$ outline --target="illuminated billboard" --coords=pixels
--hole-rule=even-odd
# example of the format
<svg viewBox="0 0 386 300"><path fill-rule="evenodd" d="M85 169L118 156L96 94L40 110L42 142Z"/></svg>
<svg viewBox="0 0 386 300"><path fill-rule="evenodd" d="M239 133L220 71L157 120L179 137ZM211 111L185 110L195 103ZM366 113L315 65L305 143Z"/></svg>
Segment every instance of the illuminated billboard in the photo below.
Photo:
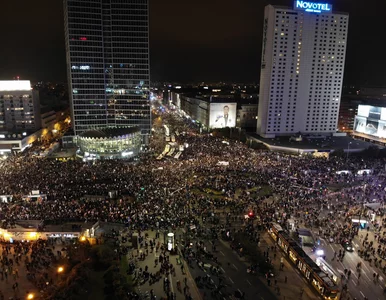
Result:
<svg viewBox="0 0 386 300"><path fill-rule="evenodd" d="M328 13L332 11L332 5L327 3L318 3L306 1L298 0L296 0L294 3L294 9L306 11L307 12L320 13L324 12L325 14L326 12Z"/></svg>
<svg viewBox="0 0 386 300"><path fill-rule="evenodd" d="M236 125L236 116L237 104L235 103L210 103L210 114L209 127L212 128L216 128L235 127Z"/></svg>
<svg viewBox="0 0 386 300"><path fill-rule="evenodd" d="M386 138L386 107L378 107L366 105L358 105L358 113L355 118L354 127L354 131L361 133L370 135L375 136L381 138Z"/></svg>
<svg viewBox="0 0 386 300"><path fill-rule="evenodd" d="M14 81L6 80L1 80L0 83L0 91L29 91L33 88L31 88L31 84L29 80L12 80Z"/></svg>

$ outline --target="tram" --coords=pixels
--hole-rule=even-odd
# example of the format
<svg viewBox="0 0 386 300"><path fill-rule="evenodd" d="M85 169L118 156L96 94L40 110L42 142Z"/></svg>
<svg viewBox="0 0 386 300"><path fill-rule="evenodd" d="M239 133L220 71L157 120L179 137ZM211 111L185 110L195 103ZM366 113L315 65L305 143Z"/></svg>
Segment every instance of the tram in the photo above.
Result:
<svg viewBox="0 0 386 300"><path fill-rule="evenodd" d="M340 297L340 291L338 287L329 275L322 270L304 251L282 228L279 224L273 223L268 232L275 242L287 256L290 260L299 270L302 275L314 288L323 299L328 300L338 300Z"/></svg>

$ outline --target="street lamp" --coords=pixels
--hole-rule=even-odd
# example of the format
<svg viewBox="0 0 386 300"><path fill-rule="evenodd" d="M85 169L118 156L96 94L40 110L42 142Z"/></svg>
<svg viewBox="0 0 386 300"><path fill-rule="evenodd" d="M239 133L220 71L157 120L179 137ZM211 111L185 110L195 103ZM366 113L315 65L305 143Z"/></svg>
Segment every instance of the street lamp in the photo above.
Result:
<svg viewBox="0 0 386 300"><path fill-rule="evenodd" d="M27 296L27 300L28 299L30 300L34 298L34 294L33 293L29 293Z"/></svg>
<svg viewBox="0 0 386 300"><path fill-rule="evenodd" d="M58 267L57 271L59 274L63 272L64 270L65 269L61 266L59 267Z"/></svg>
<svg viewBox="0 0 386 300"><path fill-rule="evenodd" d="M350 144L353 142L349 142L348 144L347 151L347 155L346 159L348 159L350 147Z"/></svg>

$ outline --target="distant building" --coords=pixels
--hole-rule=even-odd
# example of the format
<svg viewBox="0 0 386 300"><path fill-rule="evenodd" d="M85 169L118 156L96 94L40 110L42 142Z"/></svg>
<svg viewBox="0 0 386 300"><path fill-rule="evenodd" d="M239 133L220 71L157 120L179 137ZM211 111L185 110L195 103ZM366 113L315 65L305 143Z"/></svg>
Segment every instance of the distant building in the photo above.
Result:
<svg viewBox="0 0 386 300"><path fill-rule="evenodd" d="M341 132L352 132L354 126L354 122L355 116L357 113L357 108L359 104L364 103L359 99L352 99L349 97L342 96L342 98L340 104L338 123L338 130Z"/></svg>
<svg viewBox="0 0 386 300"><path fill-rule="evenodd" d="M245 103L241 102L243 103L238 104L237 115L237 127L244 128L248 130L252 129L256 129L256 121L258 110L258 103Z"/></svg>
<svg viewBox="0 0 386 300"><path fill-rule="evenodd" d="M172 92L170 101L183 115L199 125L205 130L217 128L231 127L252 128L256 126L257 106L257 100L255 97L256 103L250 102L248 100L249 96L245 99L236 101L233 95L213 96L209 94L204 97L198 95L194 95Z"/></svg>
<svg viewBox="0 0 386 300"><path fill-rule="evenodd" d="M264 18L259 101L257 132L261 137L270 138L282 135L290 135L300 132L306 134L328 134L335 133L337 128L339 108L343 78L349 17L347 13L333 12L330 4L316 5L317 9L309 9L301 8L305 1L294 1L294 8L269 5L265 7Z"/></svg>
<svg viewBox="0 0 386 300"><path fill-rule="evenodd" d="M386 87L361 87L359 91L358 92L359 95L364 96L376 98L381 98L382 100L386 100Z"/></svg>
<svg viewBox="0 0 386 300"><path fill-rule="evenodd" d="M26 131L33 132L41 128L40 115L40 110L39 93L31 88L31 84L29 80L18 80L14 81L0 81L0 131L11 132L19 132Z"/></svg>
<svg viewBox="0 0 386 300"><path fill-rule="evenodd" d="M57 122L57 112L49 107L42 107L41 110L41 127L44 128L45 128L49 127L53 125Z"/></svg>
<svg viewBox="0 0 386 300"><path fill-rule="evenodd" d="M151 115L149 94L150 80L149 55L149 34L148 30L149 20L148 0L64 0L64 16L68 82L74 132L77 136L86 131L111 127L124 127L131 126L140 128L144 143L147 143L151 130Z"/></svg>

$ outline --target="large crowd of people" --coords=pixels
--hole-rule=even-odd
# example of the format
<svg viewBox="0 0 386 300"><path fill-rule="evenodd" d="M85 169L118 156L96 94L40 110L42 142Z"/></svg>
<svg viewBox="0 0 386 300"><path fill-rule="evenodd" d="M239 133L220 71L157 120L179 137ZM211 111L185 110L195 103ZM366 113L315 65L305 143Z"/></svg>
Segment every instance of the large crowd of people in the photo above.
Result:
<svg viewBox="0 0 386 300"><path fill-rule="evenodd" d="M307 156L291 155L254 150L239 142L230 140L224 143L224 139L206 134L187 133L177 136L177 143L188 145L180 159L165 159L160 161L147 154L138 162L129 162L118 160L106 160L87 162L78 160L63 162L51 159L23 155L11 157L0 163L0 176L2 180L0 195L12 195L17 201L0 204L0 215L4 226L10 226L20 220L42 220L54 222L85 221L96 221L124 223L132 229L143 230L182 227L192 224L199 224L200 217L214 211L218 205L209 194L220 195L221 207L231 207L236 212L245 213L249 208L258 211L264 224L276 221L284 222L292 216L310 227L324 224L325 232L321 232L321 237L327 233L338 242L344 239L352 240L358 230L351 230L350 214L353 210L374 199L383 204L386 199L385 188L386 179L383 175L385 162L380 159L364 159L353 156L348 157L315 158ZM384 218L377 218L371 225L376 231L375 241L364 240L362 252L363 256L376 258L377 265L386 272L385 264L380 257L385 258L386 244ZM252 192L268 186L277 200L268 205L261 206L261 200L266 197ZM43 200L33 201L26 198L34 189L47 196ZM333 217L341 219L347 230L342 230L328 221ZM372 169L372 174L357 175L357 170ZM330 186L343 186L338 192L330 192ZM92 200L92 195L99 195L103 200ZM333 213L322 217L323 209ZM342 170L349 170L349 174L337 174ZM374 213L383 216L382 208ZM110 200L109 191L117 196Z"/></svg>

